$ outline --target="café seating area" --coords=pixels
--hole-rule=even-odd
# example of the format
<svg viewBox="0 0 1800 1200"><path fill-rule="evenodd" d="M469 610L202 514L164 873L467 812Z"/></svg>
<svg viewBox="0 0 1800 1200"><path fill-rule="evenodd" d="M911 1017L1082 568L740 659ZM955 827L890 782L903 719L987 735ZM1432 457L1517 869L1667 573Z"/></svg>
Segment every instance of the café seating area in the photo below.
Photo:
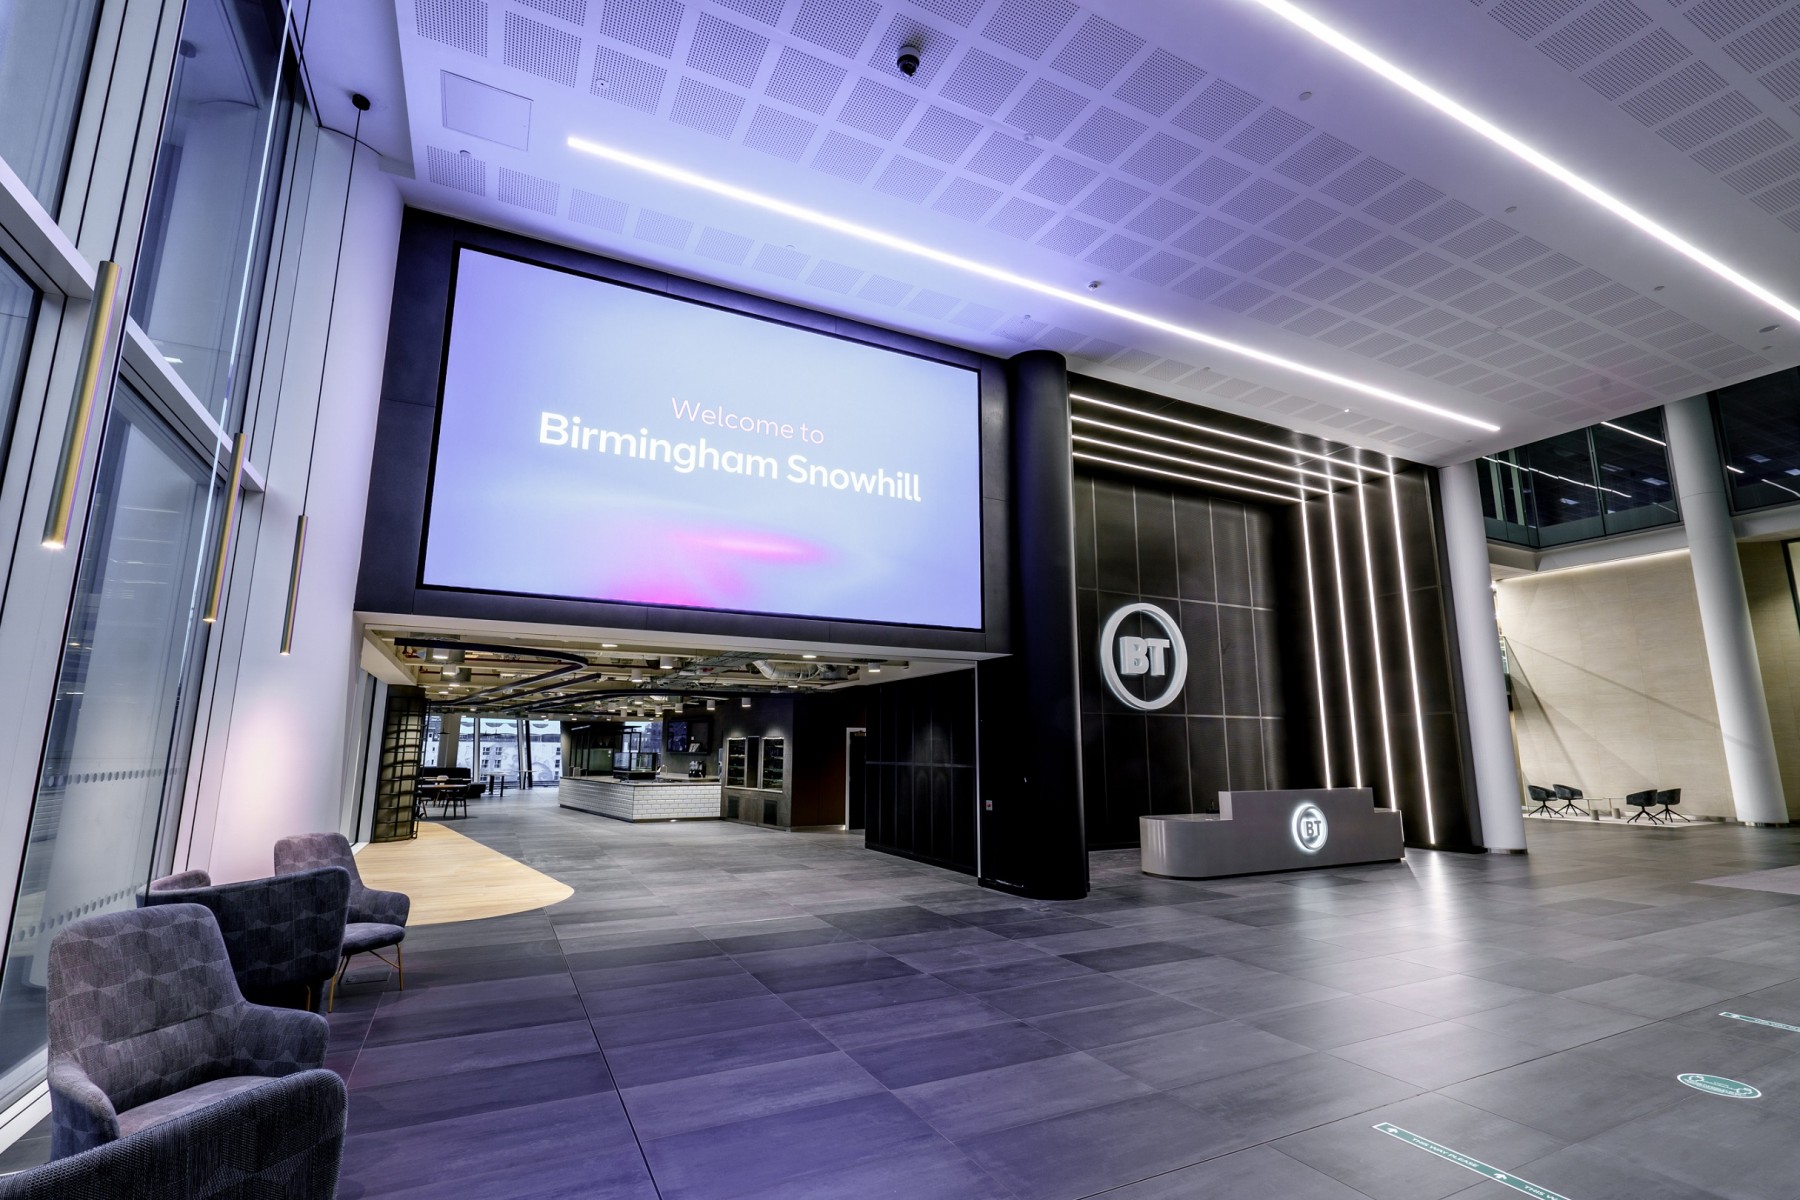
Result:
<svg viewBox="0 0 1800 1200"><path fill-rule="evenodd" d="M1564 784L1549 786L1527 785L1531 805L1525 812L1526 817L1557 818L1605 819L1600 814L1613 806L1614 799L1605 797L1587 798L1580 788ZM1621 798L1623 805L1637 812L1620 823L1633 824L1643 820L1654 825L1670 825L1677 821L1689 824L1690 818L1674 810L1681 802L1682 789L1647 789L1630 793Z"/></svg>
<svg viewBox="0 0 1800 1200"><path fill-rule="evenodd" d="M49 948L47 974L51 1163L0 1179L0 1200L79 1196L87 1200L246 1200L263 1197L328 1200L335 1195L348 1104L343 1080L323 1067L329 1030L325 1019L352 958L370 952L400 972L410 898L364 885L347 840L340 834L308 834L280 839L273 850L273 876L216 886L204 871L186 871L154 881L137 895L138 908L80 918L56 933Z"/></svg>

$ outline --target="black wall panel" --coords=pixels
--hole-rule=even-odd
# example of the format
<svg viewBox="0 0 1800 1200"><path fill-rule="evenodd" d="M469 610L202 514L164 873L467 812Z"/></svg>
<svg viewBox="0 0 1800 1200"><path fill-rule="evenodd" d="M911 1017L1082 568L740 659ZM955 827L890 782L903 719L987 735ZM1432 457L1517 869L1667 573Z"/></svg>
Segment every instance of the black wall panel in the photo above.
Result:
<svg viewBox="0 0 1800 1200"><path fill-rule="evenodd" d="M865 842L871 848L971 873L975 872L976 776L976 716L975 671L965 670L859 689L867 713Z"/></svg>
<svg viewBox="0 0 1800 1200"><path fill-rule="evenodd" d="M1077 576L1086 823L1090 849L1138 845L1137 818L1149 812L1215 812L1220 790L1288 786L1282 650L1273 573L1288 533L1279 513L1271 508L1164 487L1134 478L1089 472L1078 466L1075 481ZM1107 691L1101 675L1100 628L1108 615L1125 604L1152 601L1180 621L1190 660L1183 693L1166 708L1145 714L1121 703Z"/></svg>

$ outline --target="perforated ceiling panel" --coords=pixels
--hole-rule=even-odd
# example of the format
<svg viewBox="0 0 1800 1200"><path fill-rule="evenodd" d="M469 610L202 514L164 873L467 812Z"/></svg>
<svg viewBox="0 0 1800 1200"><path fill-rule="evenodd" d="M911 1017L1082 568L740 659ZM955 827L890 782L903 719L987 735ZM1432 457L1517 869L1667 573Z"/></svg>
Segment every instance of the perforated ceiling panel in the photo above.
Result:
<svg viewBox="0 0 1800 1200"><path fill-rule="evenodd" d="M1461 178L1367 152L1328 107L1273 95L1240 53L1212 63L1153 42L1122 13L1039 0L400 0L408 79L435 63L540 100L563 89L594 115L577 127L606 131L615 120L655 121L744 148L769 165L760 186L798 199L851 185L888 213L914 210L909 236L991 239L979 253L1076 287L1088 281L1133 306L1302 358L1325 354L1334 369L1499 416L1517 413L1535 436L1768 370L1782 357L1659 298L1654 289L1585 262L1583 240L1559 241L1553 221L1524 228ZM981 289L976 301L954 275L918 282L779 244L721 224L662 195L653 210L577 188L555 129L488 182L489 166L414 114L428 183L568 223L565 236L702 274L735 268L731 280L817 306L878 304L898 326L1004 353L1022 343L1058 347L1091 369L1216 402L1263 405L1289 422L1418 457L1457 457L1469 435L1441 421L1369 403L1260 383L1253 365L1174 345L1073 310L1042 321L1027 296ZM1467 0L1464 36L1535 47L1548 70L1575 77L1607 109L1656 134L1654 144L1715 178L1720 199L1800 230L1800 5L1775 0ZM907 78L893 60L903 41L922 47L920 72Z"/></svg>

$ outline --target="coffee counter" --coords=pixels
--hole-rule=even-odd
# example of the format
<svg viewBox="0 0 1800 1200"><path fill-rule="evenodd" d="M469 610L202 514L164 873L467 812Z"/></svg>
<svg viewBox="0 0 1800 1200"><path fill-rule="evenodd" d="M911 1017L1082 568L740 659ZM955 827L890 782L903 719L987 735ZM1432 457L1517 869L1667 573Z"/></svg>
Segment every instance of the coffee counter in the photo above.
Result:
<svg viewBox="0 0 1800 1200"><path fill-rule="evenodd" d="M626 821L651 821L719 819L721 805L721 785L717 778L697 780L679 779L623 780L608 777L564 777L559 781L558 798L560 806Z"/></svg>

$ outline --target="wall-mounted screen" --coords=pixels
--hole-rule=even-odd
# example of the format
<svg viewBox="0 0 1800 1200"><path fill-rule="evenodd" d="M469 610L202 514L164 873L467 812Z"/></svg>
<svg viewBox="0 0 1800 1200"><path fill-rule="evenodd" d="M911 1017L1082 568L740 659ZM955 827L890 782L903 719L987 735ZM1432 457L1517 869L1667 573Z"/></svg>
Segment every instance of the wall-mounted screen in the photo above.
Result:
<svg viewBox="0 0 1800 1200"><path fill-rule="evenodd" d="M464 247L458 253L421 580L427 586L765 614L971 629L981 628L981 521L978 374L973 370Z"/></svg>

